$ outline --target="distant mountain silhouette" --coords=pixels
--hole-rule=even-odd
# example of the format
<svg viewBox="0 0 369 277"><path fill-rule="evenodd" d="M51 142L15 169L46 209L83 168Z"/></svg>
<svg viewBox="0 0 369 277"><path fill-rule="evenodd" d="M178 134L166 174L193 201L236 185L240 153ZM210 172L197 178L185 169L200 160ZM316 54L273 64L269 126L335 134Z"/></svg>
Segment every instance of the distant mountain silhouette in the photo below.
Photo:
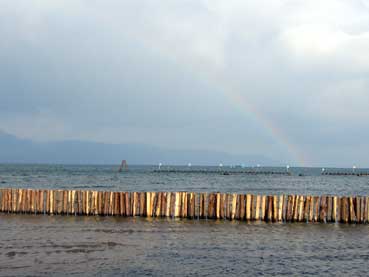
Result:
<svg viewBox="0 0 369 277"><path fill-rule="evenodd" d="M161 162L164 164L181 165L185 165L190 162L194 165L217 165L221 162L224 164L238 164L253 165L257 164L268 165L279 165L281 164L263 156L253 155L233 155L222 152L202 150L197 151L193 150L173 150L142 144L110 144L93 142L68 140L55 142L37 142L26 139L21 139L0 130L0 163L47 163L70 164L120 164L122 159L127 160L128 164L157 164Z"/></svg>

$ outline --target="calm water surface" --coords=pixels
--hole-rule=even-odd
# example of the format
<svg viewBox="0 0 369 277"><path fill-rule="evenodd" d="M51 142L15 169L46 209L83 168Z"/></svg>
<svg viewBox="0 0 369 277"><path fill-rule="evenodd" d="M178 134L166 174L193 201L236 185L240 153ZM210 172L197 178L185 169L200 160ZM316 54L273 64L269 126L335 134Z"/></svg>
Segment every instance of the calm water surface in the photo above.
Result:
<svg viewBox="0 0 369 277"><path fill-rule="evenodd" d="M222 221L158 219L105 217L81 217L20 215L0 214L0 276L48 276L52 275L99 276L163 276L213 276L228 275L232 276L283 275L367 276L369 271L369 225L310 224L298 223L289 224L256 222L252 223ZM292 176L235 174L225 175L219 173L154 173L155 167L139 166L130 168L129 172L117 173L117 166L94 166L0 165L0 187L61 188L143 191L202 191L247 192L263 194L278 193L369 195L369 177L348 176L344 177L320 176L321 169L292 168ZM266 170L286 170L281 167ZM215 168L204 168L211 171Z"/></svg>
<svg viewBox="0 0 369 277"><path fill-rule="evenodd" d="M0 165L0 187L45 188L56 188L65 189L70 188L81 189L132 191L213 191L236 193L281 194L310 194L319 195L324 194L347 195L367 195L369 191L369 176L321 176L321 168L290 168L292 176L280 175L252 175L233 173L242 169L232 169L224 166L223 170L229 171L231 175L223 175L217 167L192 167L191 170L219 170L219 173L188 173L188 167L170 167L183 171L179 173L153 172L158 167L150 166L131 166L127 172L118 173L118 166L83 166L61 165ZM242 170L286 172L286 168L247 168ZM340 171L353 172L348 169L326 169L332 171ZM362 171L369 172L369 170L362 169Z"/></svg>
<svg viewBox="0 0 369 277"><path fill-rule="evenodd" d="M233 223L224 221L152 220L137 218L43 216L21 215L0 215L0 274L4 276L16 276L27 275L31 276L62 275L151 275L157 276L166 275L174 276L191 275L217 276L226 274L231 276L248 275L313 275L317 274L335 276L367 276L369 267L369 229L368 225L302 224Z"/></svg>

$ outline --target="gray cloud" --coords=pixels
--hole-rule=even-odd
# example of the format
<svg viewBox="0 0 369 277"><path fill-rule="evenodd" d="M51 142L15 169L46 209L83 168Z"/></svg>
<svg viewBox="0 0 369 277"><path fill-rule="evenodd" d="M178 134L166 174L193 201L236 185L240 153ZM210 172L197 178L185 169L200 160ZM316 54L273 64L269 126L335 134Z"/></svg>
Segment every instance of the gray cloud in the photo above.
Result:
<svg viewBox="0 0 369 277"><path fill-rule="evenodd" d="M0 128L20 136L38 140L81 139L109 142L141 142L174 148L211 149L246 154L264 154L274 159L296 164L302 155L307 165L331 165L350 166L352 162L369 167L365 153L369 150L369 132L364 126L369 117L368 103L369 75L369 6L367 1L308 1L234 1L226 3L222 1L191 1L173 1L103 1L23 2L1 1L0 6Z"/></svg>

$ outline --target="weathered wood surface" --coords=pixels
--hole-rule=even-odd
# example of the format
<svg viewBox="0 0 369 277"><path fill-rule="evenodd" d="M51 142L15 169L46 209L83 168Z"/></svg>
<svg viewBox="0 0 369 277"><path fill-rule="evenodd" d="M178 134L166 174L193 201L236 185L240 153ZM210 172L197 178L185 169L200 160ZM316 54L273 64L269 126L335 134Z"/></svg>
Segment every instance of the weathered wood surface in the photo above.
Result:
<svg viewBox="0 0 369 277"><path fill-rule="evenodd" d="M239 220L250 221L283 222L320 222L369 223L369 197L365 196L337 196L271 195L232 194L222 193L166 192L123 192L64 190L52 190L0 188L0 212L7 213L19 213L40 214L122 216L128 217L132 216L149 217L173 217L195 219Z"/></svg>

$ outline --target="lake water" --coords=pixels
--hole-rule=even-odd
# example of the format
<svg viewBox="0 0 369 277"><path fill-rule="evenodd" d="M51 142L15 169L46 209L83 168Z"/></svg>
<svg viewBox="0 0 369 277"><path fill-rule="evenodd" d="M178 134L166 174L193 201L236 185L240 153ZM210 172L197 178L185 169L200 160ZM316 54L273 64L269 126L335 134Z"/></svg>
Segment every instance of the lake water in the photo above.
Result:
<svg viewBox="0 0 369 277"><path fill-rule="evenodd" d="M291 175L255 175L236 173L242 170L259 172L264 171L285 172L286 168L255 168L235 169L224 167L220 170L216 167L191 167L191 173L188 167L170 167L170 169L177 169L181 172L154 172L158 166L130 166L127 172L118 173L118 166L89 166L57 165L0 165L0 187L40 188L83 189L125 191L172 191L217 192L268 194L309 194L320 195L324 194L347 195L367 195L369 191L369 176L322 176L320 168L290 168ZM326 171L340 171L353 172L349 169L326 169ZM223 175L222 171L227 171L231 175ZM162 170L169 169L163 165ZM205 173L206 169L212 173ZM363 169L361 171L369 172Z"/></svg>
<svg viewBox="0 0 369 277"><path fill-rule="evenodd" d="M60 276L64 275L85 276L163 276L215 276L228 275L233 276L280 275L368 276L369 267L369 225L324 224L243 222L218 221L105 217L84 217L0 214L0 276ZM176 173L152 172L157 167L143 166L130 167L128 172L117 173L117 166L90 166L0 165L0 187L65 188L134 191L203 191L246 192L262 194L289 193L310 194L369 195L369 177L344 176L320 176L321 169L292 168L292 175L251 175L235 173L229 168L230 174L187 172ZM263 170L283 171L283 168L253 169ZM177 169L188 170L185 166ZM217 168L204 168L211 171Z"/></svg>

